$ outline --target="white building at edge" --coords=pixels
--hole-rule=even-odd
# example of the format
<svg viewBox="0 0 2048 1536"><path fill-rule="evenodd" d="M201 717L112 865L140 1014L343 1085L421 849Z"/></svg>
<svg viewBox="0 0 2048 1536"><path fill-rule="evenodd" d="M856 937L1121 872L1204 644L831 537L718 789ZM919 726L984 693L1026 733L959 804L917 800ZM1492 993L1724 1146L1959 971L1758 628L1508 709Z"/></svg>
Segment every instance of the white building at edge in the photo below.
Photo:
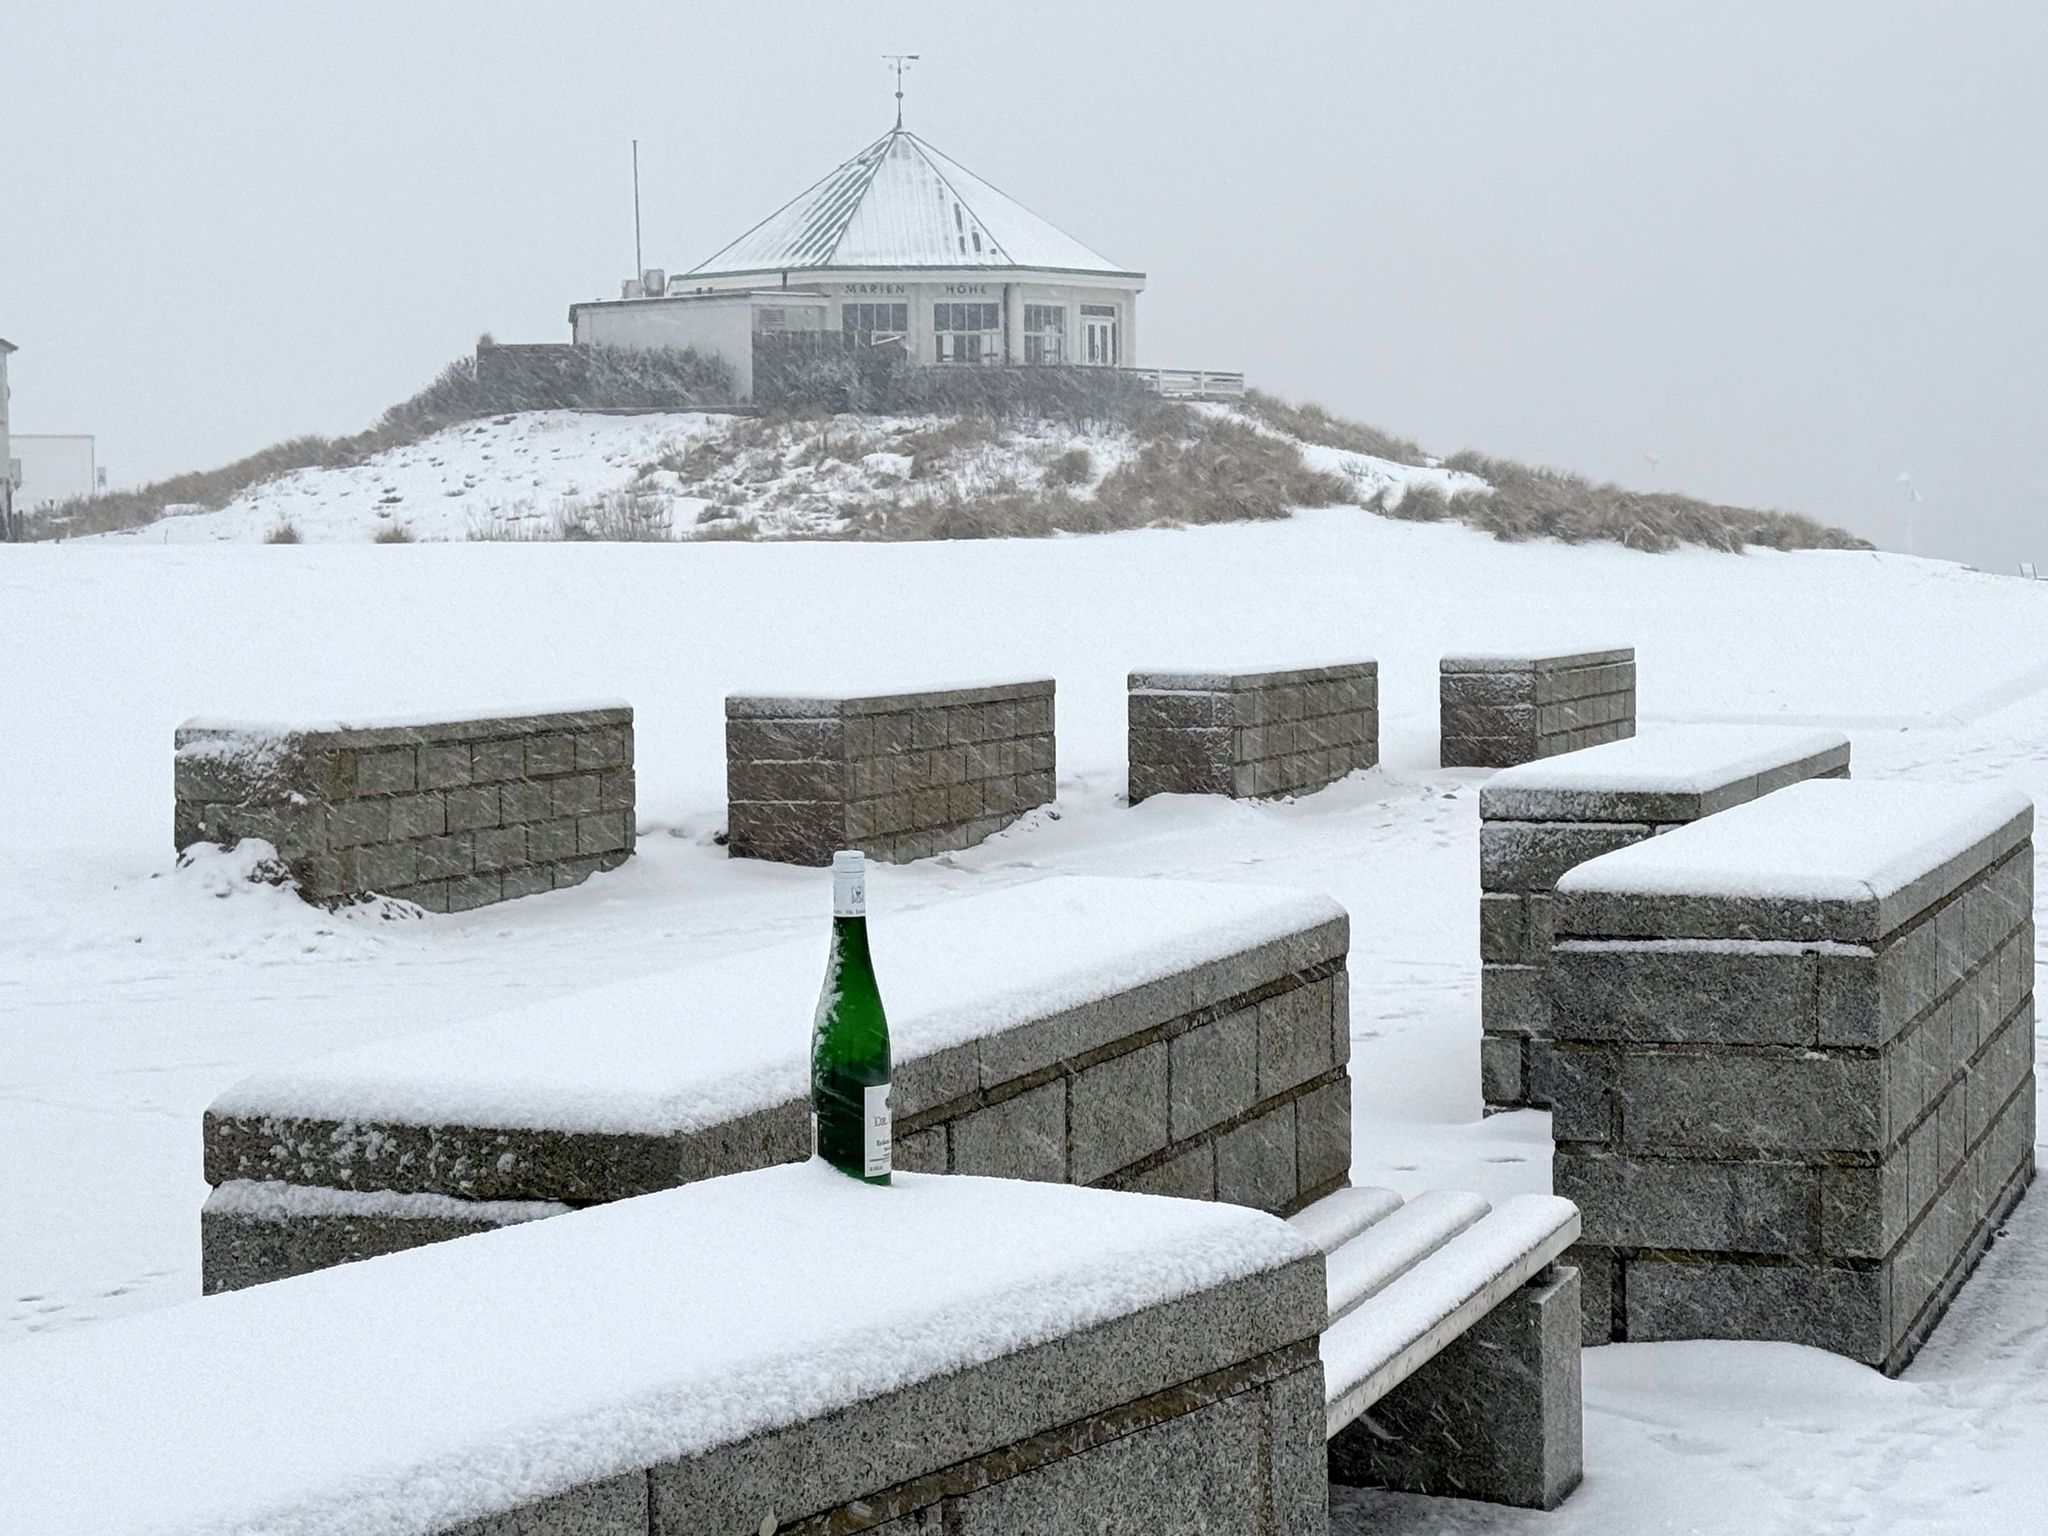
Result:
<svg viewBox="0 0 2048 1536"><path fill-rule="evenodd" d="M18 349L4 338L0 338L0 539L11 537L13 526L12 520L15 488L19 477L12 454L9 419L10 387L8 381L8 356Z"/></svg>
<svg viewBox="0 0 2048 1536"><path fill-rule="evenodd" d="M572 304L570 318L575 343L633 348L688 347L723 357L734 367L743 399L752 399L753 336L782 331L837 331L853 346L902 346L916 362L935 365L1060 364L1130 367L1137 362L1136 302L1145 274L1123 269L1056 228L899 125L697 267L671 278L655 271L626 282L622 298Z"/></svg>

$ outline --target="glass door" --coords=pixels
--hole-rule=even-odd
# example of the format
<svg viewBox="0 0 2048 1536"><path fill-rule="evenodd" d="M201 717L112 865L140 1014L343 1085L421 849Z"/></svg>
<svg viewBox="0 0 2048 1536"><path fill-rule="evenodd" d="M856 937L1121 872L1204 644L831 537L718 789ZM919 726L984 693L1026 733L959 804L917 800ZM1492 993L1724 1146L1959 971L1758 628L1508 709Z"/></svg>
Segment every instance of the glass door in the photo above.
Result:
<svg viewBox="0 0 2048 1536"><path fill-rule="evenodd" d="M1082 305L1081 309L1082 323L1082 357L1085 364L1097 366L1116 366L1121 362L1116 306Z"/></svg>

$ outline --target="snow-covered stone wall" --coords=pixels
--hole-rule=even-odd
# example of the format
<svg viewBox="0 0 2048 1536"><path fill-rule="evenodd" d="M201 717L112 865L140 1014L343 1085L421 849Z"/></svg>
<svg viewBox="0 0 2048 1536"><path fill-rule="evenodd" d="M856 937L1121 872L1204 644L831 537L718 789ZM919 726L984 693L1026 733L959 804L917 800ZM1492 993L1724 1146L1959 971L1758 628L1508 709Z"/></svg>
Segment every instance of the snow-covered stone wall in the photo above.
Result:
<svg viewBox="0 0 2048 1536"><path fill-rule="evenodd" d="M227 848L247 838L270 842L307 900L332 904L375 894L409 901L434 912L453 912L573 885L630 857L636 840L633 711L622 705L602 705L524 715L417 721L290 726L188 721L175 734L175 842L180 851L202 841Z"/></svg>
<svg viewBox="0 0 2048 1536"><path fill-rule="evenodd" d="M837 849L856 848L881 861L902 862L975 845L1055 796L1054 682L1042 680L862 697L733 696L726 699L729 850L733 855L823 866Z"/></svg>
<svg viewBox="0 0 2048 1536"><path fill-rule="evenodd" d="M1377 662L1364 661L1269 672L1133 672L1128 677L1129 802L1133 804L1157 793L1205 793L1250 798L1311 792L1379 761Z"/></svg>
<svg viewBox="0 0 2048 1536"><path fill-rule="evenodd" d="M1443 657L1440 663L1440 763L1447 767L1506 767L1633 736L1636 718L1636 667L1633 647L1599 651L1532 654L1468 654Z"/></svg>
<svg viewBox="0 0 2048 1536"><path fill-rule="evenodd" d="M909 1177L876 1189L817 1165L744 1174L72 1332L9 1353L9 1394L32 1407L8 1419L7 1529L53 1536L292 1531L301 1536L547 1532L600 1536L956 1532L963 1536L1076 1531L1216 1532L1218 1536L1320 1536L1327 1530L1323 1376L1317 1342L1328 1314L1322 1254L1283 1223L1251 1211L1020 1182Z"/></svg>
<svg viewBox="0 0 2048 1536"><path fill-rule="evenodd" d="M1345 1184L1350 1164L1348 917L1331 901L1303 893L1187 882L1061 877L891 916L874 930L876 966L890 1007L897 1168L1123 1188L1290 1213ZM601 1204L809 1155L808 1035L821 951L807 942L748 950L695 970L666 973L274 1070L223 1092L204 1121L205 1175L216 1188L201 1217L206 1289L218 1292L597 1202Z"/></svg>
<svg viewBox="0 0 2048 1536"><path fill-rule="evenodd" d="M1553 891L1559 876L1580 863L1807 779L1849 776L1849 738L1836 731L1709 724L1667 729L1503 770L1483 787L1480 794L1482 1015L1481 1088L1488 1111L1549 1107L1554 1064L1549 1051L1550 1003L1547 990L1553 932Z"/></svg>
<svg viewBox="0 0 2048 1536"><path fill-rule="evenodd" d="M1553 983L1555 1192L1580 1205L1586 1336L1590 1340L1759 1339L1827 1348L1896 1375L1925 1340L2035 1171L2033 806L2013 789L1941 784L1813 781L1582 864L1559 881Z"/></svg>

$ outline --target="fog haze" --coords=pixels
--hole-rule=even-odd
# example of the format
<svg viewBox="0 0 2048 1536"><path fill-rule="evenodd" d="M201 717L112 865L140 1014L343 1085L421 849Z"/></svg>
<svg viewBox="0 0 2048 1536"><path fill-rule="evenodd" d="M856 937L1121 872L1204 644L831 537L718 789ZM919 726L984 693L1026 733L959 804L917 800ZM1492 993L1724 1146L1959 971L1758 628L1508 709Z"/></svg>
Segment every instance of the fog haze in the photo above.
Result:
<svg viewBox="0 0 2048 1536"><path fill-rule="evenodd" d="M15 430L94 432L117 485L217 463L291 435L363 427L488 332L502 340L566 340L568 303L613 294L634 263L628 141L640 139L645 263L679 270L711 253L890 125L889 51L914 51L906 123L947 153L1116 262L1150 274L1140 305L1140 359L1161 366L1239 368L1272 393L1315 400L1446 451L1468 446L1644 486L1808 512L1903 549L1912 483L1916 549L1998 568L2048 557L2048 297L2048 9L2025 3L1381 5L1010 4L995 12L960 5L115 5L0 0L0 335L12 340Z"/></svg>

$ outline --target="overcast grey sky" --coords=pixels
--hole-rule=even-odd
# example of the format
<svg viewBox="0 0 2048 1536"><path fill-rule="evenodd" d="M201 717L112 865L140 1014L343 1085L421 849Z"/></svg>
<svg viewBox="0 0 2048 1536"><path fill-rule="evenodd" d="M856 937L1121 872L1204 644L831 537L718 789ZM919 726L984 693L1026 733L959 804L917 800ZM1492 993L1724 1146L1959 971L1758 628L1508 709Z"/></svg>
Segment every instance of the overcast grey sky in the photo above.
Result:
<svg viewBox="0 0 2048 1536"><path fill-rule="evenodd" d="M1140 305L1145 362L1245 369L1256 384L1409 433L1440 452L1470 446L1648 486L1808 511L1903 548L1906 471L1920 491L1918 549L1995 566L2048 557L2048 13L2038 0L1451 4L647 4L185 4L0 0L0 335L12 339L16 431L93 431L118 484L216 463L295 433L359 428L487 331L504 340L566 340L568 302L614 293L633 262L627 141L640 137L647 264L684 268L737 234L889 125L888 51L917 51L907 122L944 151L1151 283Z"/></svg>

